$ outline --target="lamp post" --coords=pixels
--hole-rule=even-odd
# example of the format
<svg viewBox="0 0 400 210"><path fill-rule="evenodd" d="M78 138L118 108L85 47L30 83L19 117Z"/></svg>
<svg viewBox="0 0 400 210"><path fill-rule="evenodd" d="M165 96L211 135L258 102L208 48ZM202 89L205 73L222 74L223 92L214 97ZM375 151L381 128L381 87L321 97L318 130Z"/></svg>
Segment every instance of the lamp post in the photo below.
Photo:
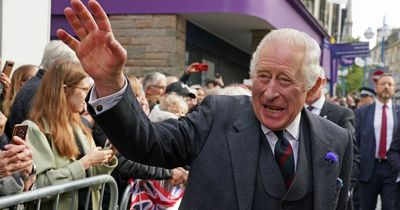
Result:
<svg viewBox="0 0 400 210"><path fill-rule="evenodd" d="M346 97L346 80L345 80L348 73L348 69L346 68L341 69L339 72L338 70L338 75L341 81L342 91L342 96L345 97Z"/></svg>
<svg viewBox="0 0 400 210"><path fill-rule="evenodd" d="M369 28L364 32L364 36L367 40L369 44L369 40L373 38L374 34L374 33L371 27L367 27ZM367 57L364 57L364 69L363 82L363 86L366 86L366 82L367 68Z"/></svg>
<svg viewBox="0 0 400 210"><path fill-rule="evenodd" d="M383 20L383 26L379 28L378 27L377 34L379 40L380 38L381 42L381 61L383 65L384 67L385 65L384 61L385 47L385 38L387 38L390 34L391 31L389 27L385 22L385 17Z"/></svg>

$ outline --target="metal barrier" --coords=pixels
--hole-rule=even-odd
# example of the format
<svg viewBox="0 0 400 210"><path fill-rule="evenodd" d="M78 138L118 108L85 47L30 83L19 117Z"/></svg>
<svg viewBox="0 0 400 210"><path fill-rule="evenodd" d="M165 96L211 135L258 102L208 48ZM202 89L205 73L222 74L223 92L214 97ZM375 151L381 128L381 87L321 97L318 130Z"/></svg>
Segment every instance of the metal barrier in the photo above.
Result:
<svg viewBox="0 0 400 210"><path fill-rule="evenodd" d="M131 188L130 184L128 184L125 189L123 194L121 198L120 205L120 210L124 210L129 209L128 206L131 194Z"/></svg>
<svg viewBox="0 0 400 210"><path fill-rule="evenodd" d="M40 209L41 198L42 199L54 196L56 197L52 201L53 209L57 209L58 205L59 196L63 193L70 192L89 187L101 184L102 185L101 192L100 204L102 203L105 184L109 184L110 191L109 210L118 210L117 200L118 202L118 194L117 185L113 177L109 175L98 175L78 180L70 181L72 182L51 186L49 186L30 191L25 192L17 194L0 197L0 209L9 207L28 202L37 200L38 202L35 209Z"/></svg>

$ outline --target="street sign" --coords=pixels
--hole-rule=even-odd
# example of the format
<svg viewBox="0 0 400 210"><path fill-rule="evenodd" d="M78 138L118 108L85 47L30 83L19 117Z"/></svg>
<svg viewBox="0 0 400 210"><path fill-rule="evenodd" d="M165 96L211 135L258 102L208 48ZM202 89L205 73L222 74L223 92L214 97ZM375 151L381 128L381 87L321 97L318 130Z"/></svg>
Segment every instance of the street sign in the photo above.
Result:
<svg viewBox="0 0 400 210"><path fill-rule="evenodd" d="M361 57L365 57L369 56L369 42L357 42L353 43L343 43L335 44L331 46L331 52L333 56L333 58L337 59L342 58L350 58Z"/></svg>

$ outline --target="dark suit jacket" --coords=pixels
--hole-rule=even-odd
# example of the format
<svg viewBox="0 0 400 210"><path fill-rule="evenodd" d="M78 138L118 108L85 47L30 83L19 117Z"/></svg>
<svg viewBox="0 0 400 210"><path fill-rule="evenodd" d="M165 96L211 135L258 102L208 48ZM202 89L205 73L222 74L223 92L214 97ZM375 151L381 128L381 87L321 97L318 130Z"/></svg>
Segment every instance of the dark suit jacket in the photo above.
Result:
<svg viewBox="0 0 400 210"><path fill-rule="evenodd" d="M259 164L259 155L261 139L261 126L253 111L250 98L246 96L210 96L205 99L196 111L178 120L167 120L161 123L151 123L142 110L129 86L122 99L112 108L98 115L93 115L94 119L103 129L113 144L124 156L141 163L169 168L180 166L190 165L190 171L186 191L179 209L251 209L254 197L256 177ZM306 123L309 128L308 133L311 138L307 139L311 147L311 154L307 154L312 161L312 181L314 206L309 209L346 209L347 198L352 160L352 138L349 132L326 120L302 110L302 122ZM302 185L296 182L295 177L294 188L286 198L295 197L304 190ZM324 156L329 152L335 152L338 156L338 162L328 162ZM302 197L290 203L294 206L302 204ZM308 158L299 154L299 165ZM343 179L343 188L338 187L338 178ZM271 174L270 186L274 186L274 181ZM89 106L89 112L94 114L93 108ZM269 160L267 164L277 164Z"/></svg>
<svg viewBox="0 0 400 210"><path fill-rule="evenodd" d="M356 110L355 114L356 132L356 140L357 140L361 156L360 161L360 173L359 180L364 182L368 182L372 175L373 171L375 167L375 157L376 143L374 129L374 121L375 103L363 106ZM393 136L392 143L396 141L396 139L400 138L399 125L399 105L393 105L393 113L394 121Z"/></svg>
<svg viewBox="0 0 400 210"><path fill-rule="evenodd" d="M391 146L387 154L389 163L393 172L396 176L400 173L400 129L397 130L398 133L395 135L396 139L393 139Z"/></svg>
<svg viewBox="0 0 400 210"><path fill-rule="evenodd" d="M355 133L354 122L354 114L352 110L342 106L334 104L326 100L321 110L320 116L333 122L341 127L348 129L353 135Z"/></svg>
<svg viewBox="0 0 400 210"><path fill-rule="evenodd" d="M396 139L393 139L391 146L387 154L389 163L393 172L397 179L398 174L399 176L400 170L400 129L397 130L398 134L394 135L396 136ZM400 182L397 182L397 189L395 199L395 204L394 206L399 210L400 210Z"/></svg>
<svg viewBox="0 0 400 210"><path fill-rule="evenodd" d="M357 142L355 136L354 113L351 109L338 105L332 103L326 100L325 101L320 113L320 116L348 130L354 135L353 142L353 163L351 175L351 189L355 185L358 179L359 174L360 156L358 147Z"/></svg>

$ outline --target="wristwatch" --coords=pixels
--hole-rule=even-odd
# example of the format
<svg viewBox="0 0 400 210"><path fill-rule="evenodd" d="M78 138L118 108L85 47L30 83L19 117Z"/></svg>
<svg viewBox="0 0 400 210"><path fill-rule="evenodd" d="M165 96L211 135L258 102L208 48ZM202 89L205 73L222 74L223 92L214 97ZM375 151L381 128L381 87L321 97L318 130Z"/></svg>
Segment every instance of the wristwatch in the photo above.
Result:
<svg viewBox="0 0 400 210"><path fill-rule="evenodd" d="M30 174L27 176L22 176L22 179L25 181L32 177L33 176L35 176L37 171L37 168L35 164L33 162L32 164L32 168Z"/></svg>

